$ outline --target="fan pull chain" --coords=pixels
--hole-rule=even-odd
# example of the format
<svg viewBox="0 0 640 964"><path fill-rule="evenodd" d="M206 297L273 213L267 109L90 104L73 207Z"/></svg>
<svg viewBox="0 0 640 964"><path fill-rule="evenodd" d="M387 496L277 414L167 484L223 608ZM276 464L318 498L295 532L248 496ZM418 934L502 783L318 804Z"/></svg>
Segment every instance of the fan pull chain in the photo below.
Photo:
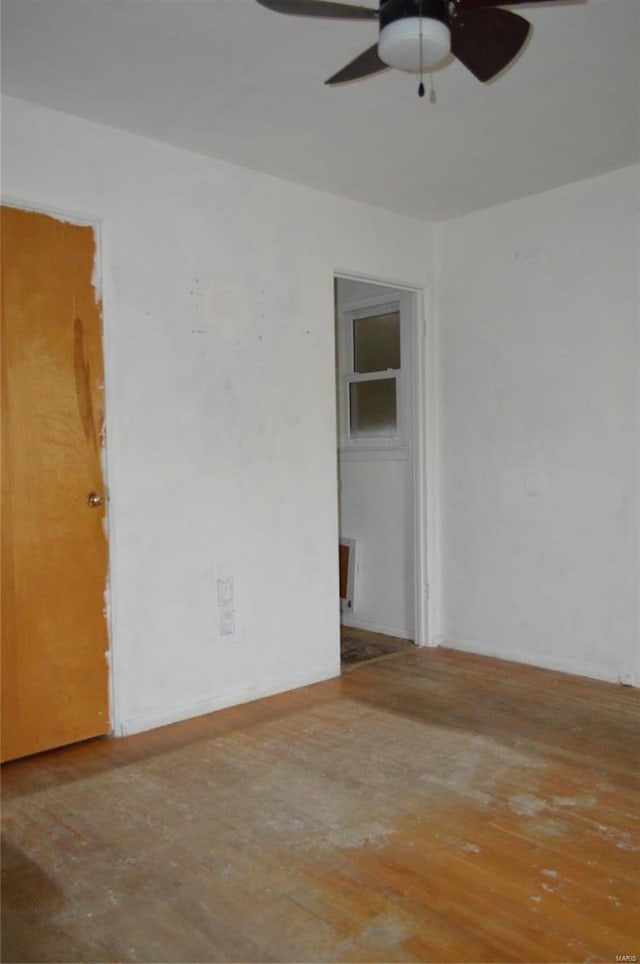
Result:
<svg viewBox="0 0 640 964"><path fill-rule="evenodd" d="M419 42L420 68L420 83L418 89L418 94L422 99L425 95L425 88L423 80L424 73L423 64L423 0L420 0L419 9L419 29L420 27Z"/></svg>
<svg viewBox="0 0 640 964"><path fill-rule="evenodd" d="M431 72L430 77L430 87L429 100L431 104L436 104L437 100L436 91L434 85L433 75ZM423 82L421 81L418 89L418 93L420 97L425 97L425 87Z"/></svg>

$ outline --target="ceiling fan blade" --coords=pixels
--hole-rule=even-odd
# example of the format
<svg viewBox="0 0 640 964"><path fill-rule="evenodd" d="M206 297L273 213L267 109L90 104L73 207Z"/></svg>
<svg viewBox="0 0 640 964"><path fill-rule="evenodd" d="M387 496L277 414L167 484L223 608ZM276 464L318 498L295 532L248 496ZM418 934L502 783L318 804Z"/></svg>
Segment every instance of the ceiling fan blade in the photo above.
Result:
<svg viewBox="0 0 640 964"><path fill-rule="evenodd" d="M379 13L377 9L324 0L257 0L258 3L269 10L285 14L326 19L365 20L377 20Z"/></svg>
<svg viewBox="0 0 640 964"><path fill-rule="evenodd" d="M462 10L478 9L507 6L509 7L519 4L535 5L537 3L548 3L550 0L453 0L454 5L454 9Z"/></svg>
<svg viewBox="0 0 640 964"><path fill-rule="evenodd" d="M510 63L523 47L532 28L530 23L519 15L503 9L479 9L458 10L458 14L451 19L451 52L480 81L487 82L497 75Z"/></svg>
<svg viewBox="0 0 640 964"><path fill-rule="evenodd" d="M381 60L378 54L377 44L374 44L324 83L331 86L359 79L370 76L388 69L388 65Z"/></svg>

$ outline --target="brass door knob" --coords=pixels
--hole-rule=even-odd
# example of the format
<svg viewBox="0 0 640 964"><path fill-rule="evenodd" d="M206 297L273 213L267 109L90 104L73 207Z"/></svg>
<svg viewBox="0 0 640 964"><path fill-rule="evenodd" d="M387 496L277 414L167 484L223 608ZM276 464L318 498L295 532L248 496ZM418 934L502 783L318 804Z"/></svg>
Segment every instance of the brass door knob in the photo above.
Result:
<svg viewBox="0 0 640 964"><path fill-rule="evenodd" d="M104 496L100 494L95 492L91 492L86 498L87 504L91 507L98 507L104 505Z"/></svg>

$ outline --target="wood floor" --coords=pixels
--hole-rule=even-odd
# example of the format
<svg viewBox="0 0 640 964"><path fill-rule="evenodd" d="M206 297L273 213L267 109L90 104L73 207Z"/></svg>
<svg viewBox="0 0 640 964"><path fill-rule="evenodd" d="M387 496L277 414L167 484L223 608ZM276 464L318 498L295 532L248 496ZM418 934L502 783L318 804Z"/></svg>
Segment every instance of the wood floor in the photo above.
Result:
<svg viewBox="0 0 640 964"><path fill-rule="evenodd" d="M344 672L355 665L384 657L411 649L415 646L412 640L348 626L341 626L341 667Z"/></svg>
<svg viewBox="0 0 640 964"><path fill-rule="evenodd" d="M3 961L197 961L510 961L533 962L616 961L616 955L640 955L639 695L635 690L444 650L415 650L356 667L342 678L128 739L100 740L7 765L3 771Z"/></svg>

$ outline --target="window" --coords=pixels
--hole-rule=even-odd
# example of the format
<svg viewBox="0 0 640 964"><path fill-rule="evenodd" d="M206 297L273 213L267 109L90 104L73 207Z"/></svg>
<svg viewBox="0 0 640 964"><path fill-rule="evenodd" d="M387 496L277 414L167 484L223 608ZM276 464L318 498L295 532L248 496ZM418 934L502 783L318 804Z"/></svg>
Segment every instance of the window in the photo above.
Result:
<svg viewBox="0 0 640 964"><path fill-rule="evenodd" d="M367 316L353 319L353 367L355 372L363 374L400 368L401 349L400 344L400 319L399 310L385 314Z"/></svg>
<svg viewBox="0 0 640 964"><path fill-rule="evenodd" d="M397 431L397 409L396 396L397 392L396 377L363 381L352 381L349 386L349 433L351 438L370 436L395 436Z"/></svg>
<svg viewBox="0 0 640 964"><path fill-rule="evenodd" d="M362 445L368 442L377 445L399 444L403 431L402 405L403 389L403 338L399 303L377 303L368 307L344 311L341 316L341 425L342 444Z"/></svg>

